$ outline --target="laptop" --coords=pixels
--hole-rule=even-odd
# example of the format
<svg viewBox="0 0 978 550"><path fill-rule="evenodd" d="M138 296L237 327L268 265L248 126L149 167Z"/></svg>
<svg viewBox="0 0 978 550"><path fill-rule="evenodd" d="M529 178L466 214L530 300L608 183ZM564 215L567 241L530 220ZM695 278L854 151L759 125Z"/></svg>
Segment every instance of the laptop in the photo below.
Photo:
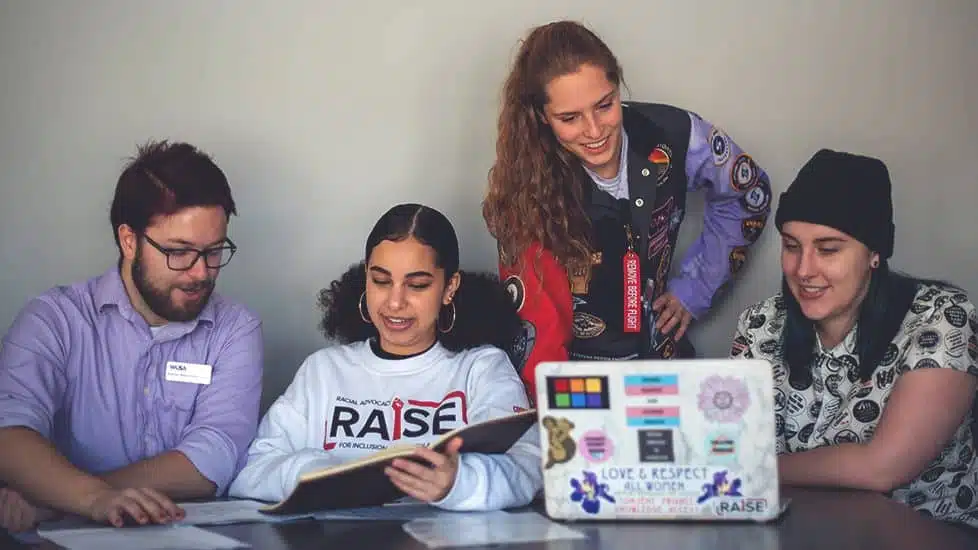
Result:
<svg viewBox="0 0 978 550"><path fill-rule="evenodd" d="M778 517L788 505L779 501L772 365L764 360L732 359L692 359L682 360L584 361L539 363L536 368L537 405L540 428L546 513L555 520L738 520L769 521Z"/></svg>

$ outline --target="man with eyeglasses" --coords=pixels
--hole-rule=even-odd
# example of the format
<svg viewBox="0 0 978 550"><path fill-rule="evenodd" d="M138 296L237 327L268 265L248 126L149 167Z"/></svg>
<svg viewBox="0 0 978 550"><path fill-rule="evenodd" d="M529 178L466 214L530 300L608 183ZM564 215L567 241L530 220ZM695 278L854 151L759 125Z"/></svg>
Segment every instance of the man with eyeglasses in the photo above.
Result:
<svg viewBox="0 0 978 550"><path fill-rule="evenodd" d="M256 313L213 292L217 276L237 250L227 235L228 218L237 212L226 177L208 156L189 144L158 142L143 146L118 178L110 218L120 256L118 266L91 280L50 290L26 304L3 339L0 362L0 487L0 526L16 533L65 511L121 527L125 522L168 523L184 516L175 501L223 494L242 466L257 427L263 355L261 323Z"/></svg>

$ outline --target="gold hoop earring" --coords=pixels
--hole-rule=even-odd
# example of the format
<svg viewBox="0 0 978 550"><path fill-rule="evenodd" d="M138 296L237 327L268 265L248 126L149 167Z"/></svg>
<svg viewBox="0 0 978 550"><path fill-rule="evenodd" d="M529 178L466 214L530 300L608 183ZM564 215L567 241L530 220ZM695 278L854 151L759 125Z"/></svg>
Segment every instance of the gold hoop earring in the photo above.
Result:
<svg viewBox="0 0 978 550"><path fill-rule="evenodd" d="M443 329L440 325L441 325L441 317L439 314L438 325L438 330L443 333L446 334L452 331L454 327L456 320L456 308L454 302L451 302L445 307L450 306L451 308L451 320L450 324L447 329Z"/></svg>
<svg viewBox="0 0 978 550"><path fill-rule="evenodd" d="M369 325L373 324L369 319L369 314L365 315L364 310L366 309L365 304L365 296L366 292L364 291L358 301L358 311L363 322Z"/></svg>

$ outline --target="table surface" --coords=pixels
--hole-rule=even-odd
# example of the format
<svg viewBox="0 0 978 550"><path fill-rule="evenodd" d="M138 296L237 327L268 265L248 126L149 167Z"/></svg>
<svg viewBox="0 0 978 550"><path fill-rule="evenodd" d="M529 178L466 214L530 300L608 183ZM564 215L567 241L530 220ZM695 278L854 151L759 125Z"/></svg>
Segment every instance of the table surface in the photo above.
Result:
<svg viewBox="0 0 978 550"><path fill-rule="evenodd" d="M516 548L527 550L625 549L629 550L724 549L747 548L758 550L829 548L833 550L868 549L907 549L978 550L978 530L958 527L928 518L879 494L844 491L785 489L782 497L792 499L788 512L777 521L767 524L741 523L581 522L564 524L587 535L587 540L563 540L495 546L491 548ZM258 523L206 527L211 530L250 544L255 550L274 550L329 549L352 550L361 548L408 550L426 548L402 530L401 522L351 521L315 521L310 520L283 524ZM48 542L35 546L19 545L0 533L0 547L50 549L59 548Z"/></svg>

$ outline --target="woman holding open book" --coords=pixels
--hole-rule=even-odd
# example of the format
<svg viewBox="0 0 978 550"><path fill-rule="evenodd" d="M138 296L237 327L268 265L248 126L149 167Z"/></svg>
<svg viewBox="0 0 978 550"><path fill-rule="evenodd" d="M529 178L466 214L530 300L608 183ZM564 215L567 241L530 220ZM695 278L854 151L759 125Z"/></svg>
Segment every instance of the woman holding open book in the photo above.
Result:
<svg viewBox="0 0 978 550"><path fill-rule="evenodd" d="M395 446L413 445L413 459L395 458L383 469L392 484L404 494L447 510L487 510L526 505L543 485L537 432L535 425L504 454L458 453L463 440L454 438L439 452L425 446L463 426L509 415L529 408L526 390L504 349L520 331L520 320L506 292L494 276L460 272L458 241L450 221L437 210L418 204L401 204L382 215L367 239L364 259L322 291L320 302L325 311L322 327L327 336L345 342L316 351L303 362L290 386L269 409L249 450L246 466L231 486L229 495L275 502L290 496L301 475L360 460Z"/></svg>

